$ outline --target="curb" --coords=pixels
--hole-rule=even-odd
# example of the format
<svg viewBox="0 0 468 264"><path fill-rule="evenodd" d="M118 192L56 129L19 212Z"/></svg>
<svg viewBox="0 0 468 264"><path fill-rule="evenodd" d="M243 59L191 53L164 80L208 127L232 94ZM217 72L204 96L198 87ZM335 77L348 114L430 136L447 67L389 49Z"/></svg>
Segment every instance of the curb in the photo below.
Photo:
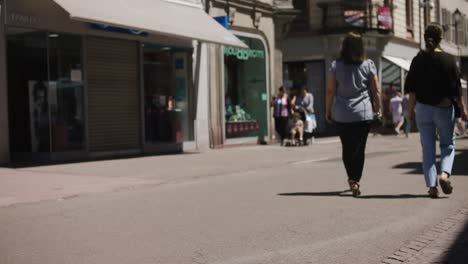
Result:
<svg viewBox="0 0 468 264"><path fill-rule="evenodd" d="M397 264L408 263L415 264L419 263L423 264L430 263L445 263L444 258L446 256L458 253L458 249L464 247L460 247L460 241L457 241L458 235L462 234L465 223L468 218L468 207L456 211L454 215L444 220L413 240L409 241L392 255L381 261L380 264Z"/></svg>

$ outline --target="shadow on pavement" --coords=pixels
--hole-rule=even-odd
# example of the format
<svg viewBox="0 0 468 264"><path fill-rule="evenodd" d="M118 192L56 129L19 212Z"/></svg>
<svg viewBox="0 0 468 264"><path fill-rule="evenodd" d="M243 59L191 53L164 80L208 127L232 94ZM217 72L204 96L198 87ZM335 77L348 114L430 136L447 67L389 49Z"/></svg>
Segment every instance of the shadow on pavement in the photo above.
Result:
<svg viewBox="0 0 468 264"><path fill-rule="evenodd" d="M328 197L332 196L345 197L351 197L350 190L343 190L345 191L327 192L304 192L284 193L280 193L277 195L282 196L309 196ZM424 194L397 194L395 195L362 195L355 198L362 199L406 199L423 198L428 199L428 195ZM437 199L445 199L448 197L440 197Z"/></svg>
<svg viewBox="0 0 468 264"><path fill-rule="evenodd" d="M343 190L345 191L327 192L314 192L316 193L310 192L304 192L286 193L281 193L277 195L281 196L326 196L351 196L351 194L345 194L351 190Z"/></svg>
<svg viewBox="0 0 468 264"><path fill-rule="evenodd" d="M361 199L408 199L421 198L428 199L428 195L426 194L415 194L417 195L409 194L400 194L396 195L362 195L356 198ZM444 199L449 198L444 196L436 199Z"/></svg>
<svg viewBox="0 0 468 264"><path fill-rule="evenodd" d="M0 168L6 168L17 169L35 167L57 165L73 164L89 162L106 161L112 161L125 160L137 158L151 157L174 156L191 155L202 154L199 152L195 151L187 152L165 153L164 152L152 154L118 154L113 156L105 157L94 157L76 159L66 160L46 160L24 161L14 161L10 164L4 166L0 166Z"/></svg>
<svg viewBox="0 0 468 264"><path fill-rule="evenodd" d="M448 250L442 258L440 263L459 264L464 264L468 263L468 219L464 227L459 234Z"/></svg>
<svg viewBox="0 0 468 264"><path fill-rule="evenodd" d="M453 166L452 173L453 176L468 176L468 149L463 149L459 150L456 150L456 153ZM398 169L406 169L410 170L405 173L407 174L418 174L423 175L422 166L422 161L411 161L409 162L403 163L393 166L393 168ZM438 169L440 167L438 163Z"/></svg>

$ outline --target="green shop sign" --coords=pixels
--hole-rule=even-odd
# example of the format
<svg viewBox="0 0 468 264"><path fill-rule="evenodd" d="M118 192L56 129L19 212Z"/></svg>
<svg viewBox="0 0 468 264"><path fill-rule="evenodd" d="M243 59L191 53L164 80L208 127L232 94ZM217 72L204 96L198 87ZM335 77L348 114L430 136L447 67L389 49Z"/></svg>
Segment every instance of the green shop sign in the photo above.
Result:
<svg viewBox="0 0 468 264"><path fill-rule="evenodd" d="M240 60L246 60L259 58L260 59L264 59L265 57L264 51L260 50L245 49L232 47L225 47L224 50L224 54L227 56L235 56Z"/></svg>

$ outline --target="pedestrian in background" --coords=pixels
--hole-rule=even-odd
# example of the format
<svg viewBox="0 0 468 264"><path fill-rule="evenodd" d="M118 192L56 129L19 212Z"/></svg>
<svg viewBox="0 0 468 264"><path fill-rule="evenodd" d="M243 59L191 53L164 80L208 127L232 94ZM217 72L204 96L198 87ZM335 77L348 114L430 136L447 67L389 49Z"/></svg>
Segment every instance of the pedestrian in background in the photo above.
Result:
<svg viewBox="0 0 468 264"><path fill-rule="evenodd" d="M416 123L420 132L420 139L423 155L423 170L429 197L438 198L436 159L436 130L439 136L441 173L439 179L439 183L445 194L450 194L453 188L449 179L452 169L455 153L455 137L454 133L455 117L455 107L459 107L461 118L466 119L468 115L464 103L459 74L454 58L440 49L439 45L442 39L442 27L436 23L430 23L425 30L424 36L426 47L425 51L420 51L412 61L405 85L405 90L410 91L410 120L416 115Z"/></svg>
<svg viewBox="0 0 468 264"><path fill-rule="evenodd" d="M406 91L404 97L403 95L402 106L404 122L404 131L406 138L408 138L411 131L411 120L409 120L409 93L407 92Z"/></svg>
<svg viewBox="0 0 468 264"><path fill-rule="evenodd" d="M275 129L278 134L280 138L280 143L282 147L284 143L284 139L287 137L288 131L288 124L289 118L291 111L290 109L291 105L288 94L285 91L282 85L278 90L278 94L274 97L272 102L274 109L274 113Z"/></svg>
<svg viewBox="0 0 468 264"><path fill-rule="evenodd" d="M316 120L314 112L314 99L313 94L309 92L306 85L302 85L296 97L295 95L291 101L291 104L295 112L300 112L301 118L304 122L304 132L311 134L317 126ZM301 143L307 144L307 141Z"/></svg>
<svg viewBox="0 0 468 264"><path fill-rule="evenodd" d="M400 91L396 91L393 96L390 100L390 105L389 103L390 109L391 114L392 112L392 118L394 126L394 129L397 135L399 135L402 126L404 121L403 116L403 111L402 102L403 100L401 96L401 92Z"/></svg>
<svg viewBox="0 0 468 264"><path fill-rule="evenodd" d="M332 62L329 76L327 84L326 107L326 122L335 123L339 134L342 146L342 157L348 178L348 183L352 192L355 197L361 194L360 185L365 159L365 151L370 125L374 117L374 113L378 114L381 110L381 95L376 67L373 61L366 58L363 40L361 34L349 33L344 39L340 56L338 60Z"/></svg>

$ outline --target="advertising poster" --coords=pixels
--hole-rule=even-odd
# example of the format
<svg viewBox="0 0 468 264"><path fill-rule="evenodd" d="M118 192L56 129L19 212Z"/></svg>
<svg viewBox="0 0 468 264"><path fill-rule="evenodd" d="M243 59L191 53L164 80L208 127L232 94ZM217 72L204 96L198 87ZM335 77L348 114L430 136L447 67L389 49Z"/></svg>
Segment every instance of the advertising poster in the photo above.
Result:
<svg viewBox="0 0 468 264"><path fill-rule="evenodd" d="M379 6L378 9L378 27L379 29L390 30L393 28L393 21L390 7Z"/></svg>
<svg viewBox="0 0 468 264"><path fill-rule="evenodd" d="M48 152L50 147L49 138L50 140L49 129L49 111L48 107L49 102L48 97L48 86L46 82L40 81L28 81L29 99L30 124L31 144L31 152Z"/></svg>

